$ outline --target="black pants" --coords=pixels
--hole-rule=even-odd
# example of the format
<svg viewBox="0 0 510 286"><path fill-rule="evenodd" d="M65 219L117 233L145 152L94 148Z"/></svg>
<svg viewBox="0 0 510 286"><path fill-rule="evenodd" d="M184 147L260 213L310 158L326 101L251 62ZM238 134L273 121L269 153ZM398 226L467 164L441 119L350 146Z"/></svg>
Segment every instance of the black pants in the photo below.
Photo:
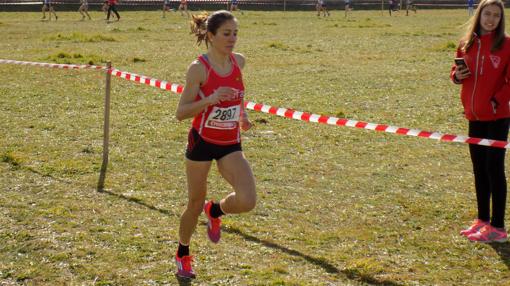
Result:
<svg viewBox="0 0 510 286"><path fill-rule="evenodd" d="M506 149L470 144L469 147L473 168L478 209L478 218L485 221L491 221L491 226L504 228L504 221L506 204L507 186L505 174L505 157ZM469 121L469 137L475 137L506 141L508 137L510 118L493 121ZM491 195L492 197L492 219L490 216L490 209Z"/></svg>
<svg viewBox="0 0 510 286"><path fill-rule="evenodd" d="M117 11L116 6L117 5L109 5L107 16L107 20L109 20L111 12L112 11L114 12L117 17L117 19L120 19L120 16Z"/></svg>

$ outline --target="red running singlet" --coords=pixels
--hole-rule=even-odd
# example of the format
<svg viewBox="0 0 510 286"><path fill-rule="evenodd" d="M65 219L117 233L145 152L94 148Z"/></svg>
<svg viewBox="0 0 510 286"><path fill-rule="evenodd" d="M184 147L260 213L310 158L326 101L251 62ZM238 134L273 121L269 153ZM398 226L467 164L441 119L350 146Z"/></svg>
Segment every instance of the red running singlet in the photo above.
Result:
<svg viewBox="0 0 510 286"><path fill-rule="evenodd" d="M228 75L222 76L216 73L207 59L206 55L202 55L197 59L206 67L207 73L207 78L204 84L200 88L195 100L196 101L211 95L220 87L230 87L237 90L236 97L228 101L222 101L214 105L209 106L196 116L194 118L192 125L194 129L198 131L199 135L207 142L219 145L228 145L240 143L240 127L239 122L241 110L241 105L244 94L244 88L241 71L233 54L230 57L232 65L231 71Z"/></svg>

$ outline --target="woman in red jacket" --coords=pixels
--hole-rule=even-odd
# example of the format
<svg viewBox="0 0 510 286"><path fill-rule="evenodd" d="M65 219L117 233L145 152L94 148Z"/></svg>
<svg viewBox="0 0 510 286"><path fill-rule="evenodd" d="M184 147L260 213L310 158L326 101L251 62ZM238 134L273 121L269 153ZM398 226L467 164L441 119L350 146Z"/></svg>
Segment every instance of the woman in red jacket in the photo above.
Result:
<svg viewBox="0 0 510 286"><path fill-rule="evenodd" d="M508 137L510 118L509 102L510 98L510 39L505 33L504 3L500 0L481 0L475 15L472 19L467 34L461 41L457 50L456 57L457 64L453 66L450 75L454 83L461 84L461 97L465 116L469 121L469 136L474 137L506 141ZM507 235L504 224L507 188L504 163L506 149L489 147L471 144L469 147L474 174L478 212L478 216L470 227L460 232L465 236L471 241L486 242L503 242L507 240ZM492 215L490 211L492 197Z"/></svg>
<svg viewBox="0 0 510 286"><path fill-rule="evenodd" d="M255 181L251 168L242 151L241 144L240 129L250 130L251 124L244 109L244 86L241 71L245 63L245 56L233 52L237 39L238 27L236 18L229 11L218 11L210 15L205 12L198 16L192 15L192 32L197 38L197 44L204 42L208 48L207 53L200 56L189 66L186 77L186 83L178 105L176 116L178 120L194 118L188 137L188 143L186 151L186 171L188 187L188 205L181 217L179 232L179 244L175 259L177 266L177 276L194 279L195 274L192 268L189 247L190 241L202 209L208 218L207 231L210 240L216 244L220 239L220 216L227 214L235 214L249 211L255 207L256 202ZM215 160L220 173L233 188L233 192L217 202L211 200L203 204L207 194L207 177L213 160Z"/></svg>

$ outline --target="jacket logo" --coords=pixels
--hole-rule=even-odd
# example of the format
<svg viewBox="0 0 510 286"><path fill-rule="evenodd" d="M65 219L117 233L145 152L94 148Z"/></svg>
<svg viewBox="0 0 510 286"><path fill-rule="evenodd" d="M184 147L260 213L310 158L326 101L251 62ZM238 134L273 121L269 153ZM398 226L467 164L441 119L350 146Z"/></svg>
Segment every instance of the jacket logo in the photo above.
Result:
<svg viewBox="0 0 510 286"><path fill-rule="evenodd" d="M492 64L495 69L497 69L501 61L501 58L498 56L490 55L490 59Z"/></svg>

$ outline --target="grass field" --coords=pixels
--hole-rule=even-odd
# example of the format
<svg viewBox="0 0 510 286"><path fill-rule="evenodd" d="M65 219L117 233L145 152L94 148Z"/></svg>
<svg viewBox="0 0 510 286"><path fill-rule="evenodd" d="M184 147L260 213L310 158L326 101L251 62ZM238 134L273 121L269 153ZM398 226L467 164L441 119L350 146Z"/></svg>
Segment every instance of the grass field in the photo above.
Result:
<svg viewBox="0 0 510 286"><path fill-rule="evenodd" d="M255 172L259 198L257 208L249 214L225 217L222 242L217 245L207 242L203 217L191 245L198 277L191 285L510 285L510 244L484 245L469 243L457 233L476 216L476 204L467 145L295 121L260 113L249 112L255 127L243 135L243 148ZM116 78L112 79L112 97L110 162L104 192L97 192L96 187L101 163L104 75L96 71L73 71L0 64L0 285L183 285L173 276L179 217L187 200L183 156L190 121L178 122L174 116L178 95ZM237 51L248 57L244 74L248 100L313 113L461 135L466 134L466 122L461 113L458 87L449 82L448 75L455 47L467 19L466 10L424 10L415 15L382 16L380 11L356 11L346 20L342 11L333 11L330 18L317 18L313 12L248 12L239 16L240 30ZM60 13L58 22L39 22L40 13L0 13L0 58L42 62L103 64L110 59L116 68L182 84L187 66L204 48L195 46L186 19L173 12L162 20L160 12L121 12L121 22L105 24L99 11L91 13L94 20L81 22L79 13ZM209 176L210 197L218 199L231 191L215 169Z"/></svg>

